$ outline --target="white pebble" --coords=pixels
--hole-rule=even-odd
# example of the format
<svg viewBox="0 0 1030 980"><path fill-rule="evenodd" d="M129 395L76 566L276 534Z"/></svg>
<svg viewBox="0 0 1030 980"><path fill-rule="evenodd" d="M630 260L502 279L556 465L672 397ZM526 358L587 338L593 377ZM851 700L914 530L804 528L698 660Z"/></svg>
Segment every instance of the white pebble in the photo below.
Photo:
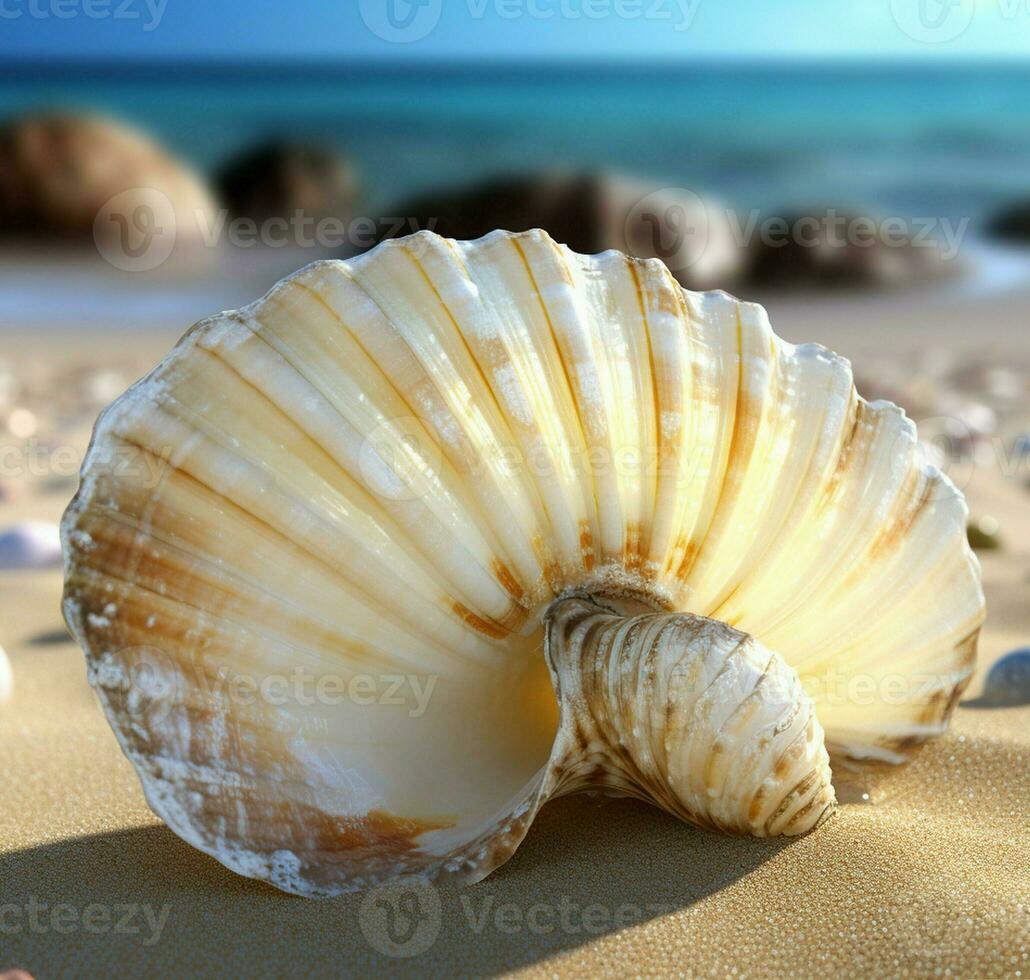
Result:
<svg viewBox="0 0 1030 980"><path fill-rule="evenodd" d="M105 404L115 399L125 391L127 383L122 374L114 370L102 370L91 374L86 380L85 393L90 402L96 404Z"/></svg>
<svg viewBox="0 0 1030 980"><path fill-rule="evenodd" d="M46 522L35 521L15 525L0 534L0 569L35 569L56 567L61 564L61 549L59 529L57 525Z"/></svg>
<svg viewBox="0 0 1030 980"><path fill-rule="evenodd" d="M36 434L38 427L36 416L28 409L19 407L13 410L7 420L7 428L16 439L27 439Z"/></svg>
<svg viewBox="0 0 1030 980"><path fill-rule="evenodd" d="M9 659L4 649L0 646L0 704L11 697L13 690L13 673Z"/></svg>

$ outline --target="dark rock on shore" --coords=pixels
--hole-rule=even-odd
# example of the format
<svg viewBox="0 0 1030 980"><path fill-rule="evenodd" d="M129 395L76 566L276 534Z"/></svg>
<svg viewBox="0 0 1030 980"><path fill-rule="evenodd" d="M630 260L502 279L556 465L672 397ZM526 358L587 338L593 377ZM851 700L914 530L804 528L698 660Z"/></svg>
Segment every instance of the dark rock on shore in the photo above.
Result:
<svg viewBox="0 0 1030 980"><path fill-rule="evenodd" d="M918 239L901 219L883 220L869 214L833 208L815 208L802 210L787 210L765 217L749 240L747 266L749 283L778 289L840 287L886 288L930 279L951 272L956 263L945 258L938 244L930 239Z"/></svg>
<svg viewBox="0 0 1030 980"><path fill-rule="evenodd" d="M1030 199L1010 204L995 215L988 224L987 231L989 236L999 240L1014 243L1030 244Z"/></svg>
<svg viewBox="0 0 1030 980"><path fill-rule="evenodd" d="M578 253L593 254L613 248L641 258L661 257L684 286L703 289L736 284L741 272L741 253L732 240L725 211L684 190L663 188L608 174L548 172L497 178L468 187L423 195L398 203L380 223L382 237L396 237L424 228L450 238L470 241L498 228L514 232L540 228Z"/></svg>
<svg viewBox="0 0 1030 980"><path fill-rule="evenodd" d="M262 144L229 161L218 173L216 183L221 199L233 217L250 218L258 223L273 218L289 219L298 211L315 222L331 216L346 221L351 217L358 190L358 182L354 169L342 156L330 149L311 144L275 141Z"/></svg>
<svg viewBox="0 0 1030 980"><path fill-rule="evenodd" d="M201 220L213 221L215 205L200 178L147 137L119 123L87 114L53 112L30 115L7 122L0 130L0 236L46 240L87 241L99 234L116 233L119 220L130 224L137 205L147 200L144 188L155 192L166 212L174 215L178 235L185 239L199 238ZM98 216L112 219L97 230Z"/></svg>

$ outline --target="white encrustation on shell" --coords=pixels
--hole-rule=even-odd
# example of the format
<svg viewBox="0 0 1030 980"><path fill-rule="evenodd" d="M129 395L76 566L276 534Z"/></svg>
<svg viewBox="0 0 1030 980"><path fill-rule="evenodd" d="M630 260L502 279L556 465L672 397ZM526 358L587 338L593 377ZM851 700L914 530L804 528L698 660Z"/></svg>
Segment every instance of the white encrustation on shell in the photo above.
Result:
<svg viewBox="0 0 1030 980"><path fill-rule="evenodd" d="M686 293L658 260L576 255L538 231L456 242L425 233L386 243L354 261L317 263L286 279L253 306L198 323L160 365L101 415L83 470L81 488L64 519L66 619L87 654L90 678L155 811L181 836L235 870L304 895L338 894L406 873L479 880L510 857L546 798L588 787L643 797L696 824L754 835L800 834L817 825L834 807L828 755L898 763L917 742L940 732L971 673L984 604L960 493L918 454L915 428L895 405L858 398L847 361L815 345L788 345L773 334L763 309L720 293Z"/></svg>

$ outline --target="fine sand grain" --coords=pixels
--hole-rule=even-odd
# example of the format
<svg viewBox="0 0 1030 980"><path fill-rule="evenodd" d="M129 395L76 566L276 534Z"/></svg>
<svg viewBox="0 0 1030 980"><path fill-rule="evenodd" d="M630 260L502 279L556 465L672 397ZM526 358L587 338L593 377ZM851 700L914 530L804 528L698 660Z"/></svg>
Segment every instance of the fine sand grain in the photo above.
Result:
<svg viewBox="0 0 1030 980"><path fill-rule="evenodd" d="M885 774L838 778L839 812L814 834L788 843L729 838L683 825L657 809L633 801L569 798L547 805L512 861L476 887L438 889L439 916L422 922L406 957L385 956L374 910L359 895L324 901L301 900L236 876L178 839L151 814L85 680L83 656L61 630L59 571L0 571L0 640L13 661L16 693L0 712L0 968L23 968L41 980L70 976L431 976L523 974L537 976L881 976L1030 977L1030 707L988 708L977 703L985 669L1002 653L1030 642L1030 492L1023 467L985 465L974 469L966 485L972 511L998 519L1004 548L981 555L988 609L979 669L947 736L924 748L909 765ZM853 358L860 377L888 358L914 377L928 348L965 359L978 353L1026 378L1030 352L1023 297L1006 297L987 310L940 305L938 312L897 300L875 315L847 299L819 306L796 299L773 302L773 325L790 340L819 339ZM178 331L155 331L130 343L114 336L5 338L3 356L48 358L54 365L119 361L129 375L153 362ZM0 527L25 519L57 520L74 486L32 479L0 501ZM81 453L89 424L71 419L62 431Z"/></svg>

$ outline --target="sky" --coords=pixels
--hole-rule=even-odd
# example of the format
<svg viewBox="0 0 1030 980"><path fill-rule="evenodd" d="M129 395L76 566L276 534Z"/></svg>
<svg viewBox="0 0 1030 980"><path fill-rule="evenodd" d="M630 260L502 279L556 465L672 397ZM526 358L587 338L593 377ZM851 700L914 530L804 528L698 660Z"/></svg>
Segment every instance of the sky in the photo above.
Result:
<svg viewBox="0 0 1030 980"><path fill-rule="evenodd" d="M1030 0L249 0L0 0L0 66L4 58L83 59L309 59L346 61L519 59L658 59L685 62L708 58L965 57L1013 58L1030 55Z"/></svg>

